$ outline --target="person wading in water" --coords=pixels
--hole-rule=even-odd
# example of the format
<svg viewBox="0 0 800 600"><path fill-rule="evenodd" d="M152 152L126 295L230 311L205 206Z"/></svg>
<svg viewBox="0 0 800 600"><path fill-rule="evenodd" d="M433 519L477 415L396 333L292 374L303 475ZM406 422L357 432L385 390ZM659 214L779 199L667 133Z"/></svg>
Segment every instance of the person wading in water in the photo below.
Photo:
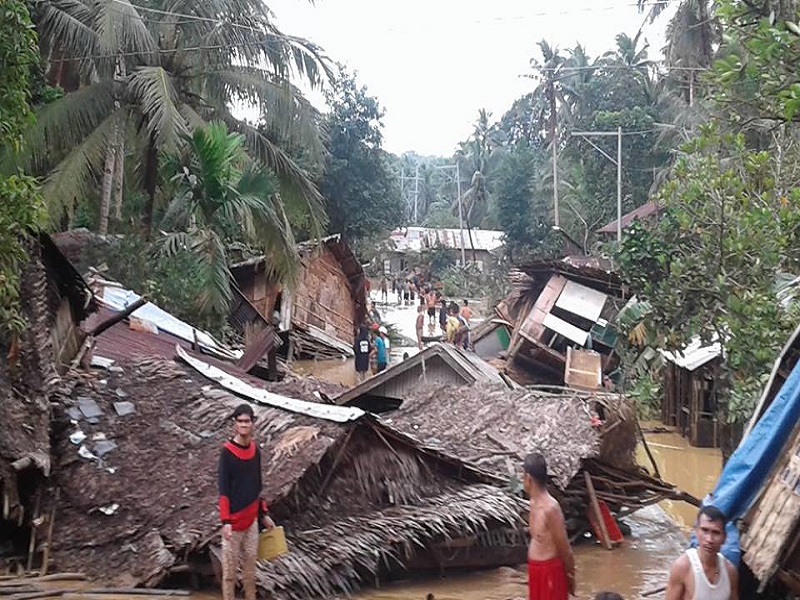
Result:
<svg viewBox="0 0 800 600"><path fill-rule="evenodd" d="M528 552L529 600L567 600L569 594L575 594L575 563L567 535L563 513L558 503L547 491L547 465L544 457L538 453L532 453L525 458L523 468L523 485L530 499L529 516L530 543Z"/></svg>
<svg viewBox="0 0 800 600"><path fill-rule="evenodd" d="M711 505L707 505L700 509L695 526L695 530L698 546L688 550L677 559L670 570L666 596L666 600L738 600L738 574L735 567L719 552L726 538L725 529L726 517L719 509Z"/></svg>
<svg viewBox="0 0 800 600"><path fill-rule="evenodd" d="M260 516L262 525L267 529L273 529L274 523L267 513L266 503L261 497L262 484L260 451L253 438L254 411L249 404L241 404L233 411L234 435L223 447L218 464L219 510L222 527L222 581L223 600L233 600L237 573L241 561L242 581L246 600L256 600L256 585L255 580L259 533L258 522Z"/></svg>

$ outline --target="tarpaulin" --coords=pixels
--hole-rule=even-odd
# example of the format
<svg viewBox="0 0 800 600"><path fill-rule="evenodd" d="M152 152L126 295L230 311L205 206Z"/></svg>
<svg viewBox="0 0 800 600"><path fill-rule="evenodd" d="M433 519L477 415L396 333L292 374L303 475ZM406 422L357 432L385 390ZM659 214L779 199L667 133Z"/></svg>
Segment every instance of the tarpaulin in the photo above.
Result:
<svg viewBox="0 0 800 600"><path fill-rule="evenodd" d="M732 521L743 517L754 501L761 490L783 448L789 439L800 417L800 362L798 362L785 382L772 403L729 459L723 469L712 495L707 501L720 509ZM737 565L740 555L738 544L738 532L730 526L726 529L729 534L722 553Z"/></svg>

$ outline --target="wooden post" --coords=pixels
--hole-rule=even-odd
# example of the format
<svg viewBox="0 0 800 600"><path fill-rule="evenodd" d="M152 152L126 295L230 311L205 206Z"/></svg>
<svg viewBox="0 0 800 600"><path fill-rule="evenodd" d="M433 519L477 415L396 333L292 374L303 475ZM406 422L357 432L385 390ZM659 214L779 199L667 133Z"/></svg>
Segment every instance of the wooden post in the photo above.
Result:
<svg viewBox="0 0 800 600"><path fill-rule="evenodd" d="M40 514L41 496L41 490L37 490L36 495L35 506L31 521L29 548L28 552L26 570L30 572L33 566L33 557L35 552L36 540L36 535L38 527L37 522Z"/></svg>
<svg viewBox="0 0 800 600"><path fill-rule="evenodd" d="M54 520L55 518L57 505L60 498L60 488L56 488L56 490L49 516L48 529L47 537L43 553L41 572L41 576L46 576L48 571L48 566L54 526Z"/></svg>
<svg viewBox="0 0 800 600"><path fill-rule="evenodd" d="M590 506L594 513L598 523L598 527L600 530L602 539L601 540L606 549L611 550L612 546L599 504L591 478L591 477L588 471L584 471L585 480L590 501Z"/></svg>

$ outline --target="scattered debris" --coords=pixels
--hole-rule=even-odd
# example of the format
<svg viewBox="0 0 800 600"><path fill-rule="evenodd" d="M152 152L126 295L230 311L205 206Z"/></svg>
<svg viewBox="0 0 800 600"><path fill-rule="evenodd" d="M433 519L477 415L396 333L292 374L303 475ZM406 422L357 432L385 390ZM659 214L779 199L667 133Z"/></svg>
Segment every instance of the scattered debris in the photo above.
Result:
<svg viewBox="0 0 800 600"><path fill-rule="evenodd" d="M84 396L77 399L79 409L85 418L92 419L103 416L103 412L98 405L93 399Z"/></svg>
<svg viewBox="0 0 800 600"><path fill-rule="evenodd" d="M131 414L135 412L135 406L133 402L127 401L120 401L118 402L114 402L113 405L115 411L118 416L125 416Z"/></svg>

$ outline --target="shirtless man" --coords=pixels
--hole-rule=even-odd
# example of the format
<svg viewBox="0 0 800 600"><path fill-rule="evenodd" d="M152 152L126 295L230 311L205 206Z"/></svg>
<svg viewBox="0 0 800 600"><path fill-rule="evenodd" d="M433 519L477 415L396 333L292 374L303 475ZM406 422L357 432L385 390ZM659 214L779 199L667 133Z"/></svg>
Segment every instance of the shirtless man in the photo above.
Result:
<svg viewBox="0 0 800 600"><path fill-rule="evenodd" d="M558 503L547 491L547 468L545 459L540 453L531 453L524 460L523 485L530 499L529 516L530 543L528 552L529 592L529 600L567 600L568 594L575 595L575 564L567 535L563 513Z"/></svg>
<svg viewBox="0 0 800 600"><path fill-rule="evenodd" d="M675 561L670 571L666 596L666 600L738 600L738 574L735 567L719 553L725 539L725 516L716 506L706 505L699 511L695 529L698 547L689 549Z"/></svg>

